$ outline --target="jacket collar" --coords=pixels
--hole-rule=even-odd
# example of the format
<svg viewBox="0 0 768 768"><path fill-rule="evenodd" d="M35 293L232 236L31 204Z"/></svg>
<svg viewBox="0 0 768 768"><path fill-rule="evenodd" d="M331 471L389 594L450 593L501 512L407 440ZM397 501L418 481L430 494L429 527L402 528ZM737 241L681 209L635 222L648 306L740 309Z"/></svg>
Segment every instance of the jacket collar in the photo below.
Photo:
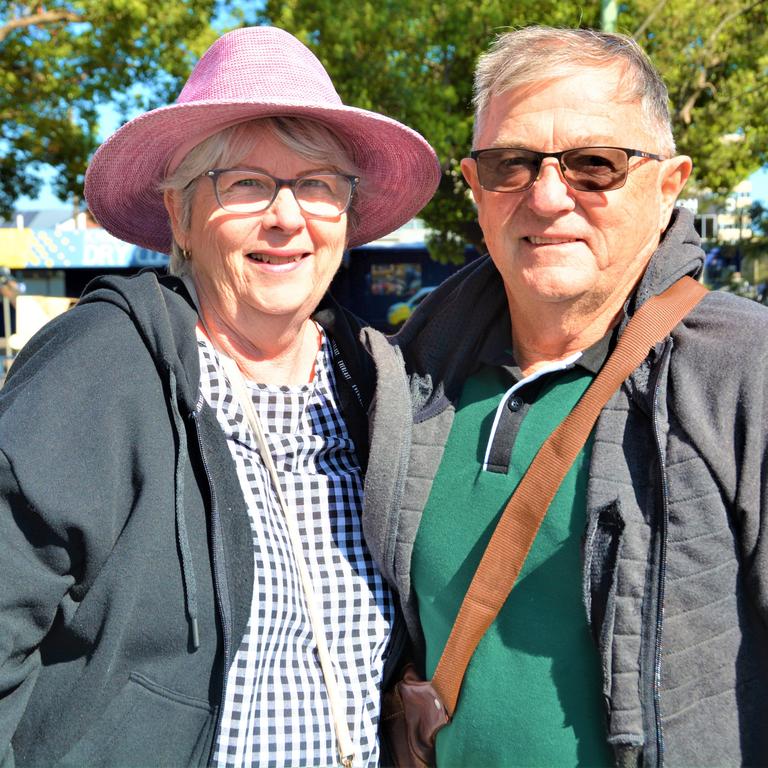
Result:
<svg viewBox="0 0 768 768"><path fill-rule="evenodd" d="M453 400L459 393L464 381L490 346L498 345L500 334L506 334L507 344L509 339L510 318L503 281L488 255L467 265L445 281L422 302L392 342L402 348L409 373L423 380L424 386L416 388L424 394L424 401L413 403L417 409L444 395ZM676 207L658 248L652 256L637 289L627 302L626 315L630 316L640 304L686 274L696 278L701 274L704 256L690 211Z"/></svg>

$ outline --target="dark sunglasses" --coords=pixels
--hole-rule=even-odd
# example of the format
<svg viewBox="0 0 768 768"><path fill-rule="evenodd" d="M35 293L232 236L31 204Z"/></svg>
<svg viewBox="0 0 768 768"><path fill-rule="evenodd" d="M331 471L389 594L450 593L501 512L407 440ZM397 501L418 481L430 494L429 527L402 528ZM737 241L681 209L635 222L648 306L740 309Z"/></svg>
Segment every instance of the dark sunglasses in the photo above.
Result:
<svg viewBox="0 0 768 768"><path fill-rule="evenodd" d="M476 162L480 185L486 190L500 192L519 192L530 188L539 177L542 161L550 156L558 161L562 175L569 187L575 190L600 192L614 190L623 186L627 180L630 157L640 157L660 161L665 160L662 156L638 150L614 147L584 147L557 152L541 152L520 148L491 148L472 151L469 156Z"/></svg>

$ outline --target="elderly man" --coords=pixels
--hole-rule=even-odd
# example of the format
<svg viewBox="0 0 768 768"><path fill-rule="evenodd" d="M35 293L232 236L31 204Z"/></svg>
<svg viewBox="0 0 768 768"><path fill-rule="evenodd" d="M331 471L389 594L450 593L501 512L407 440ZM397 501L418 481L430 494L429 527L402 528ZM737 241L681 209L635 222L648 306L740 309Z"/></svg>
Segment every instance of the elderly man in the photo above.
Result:
<svg viewBox="0 0 768 768"><path fill-rule="evenodd" d="M763 533L768 475L766 456L768 310L723 293L710 293L649 355L603 409L592 434L551 504L515 587L470 661L453 721L437 735L438 766L697 765L765 764L768 759L768 553ZM466 267L425 301L395 341L405 357L414 412L411 427L391 398L379 398L379 408L390 407L391 483L366 526L373 551L399 589L414 646L428 676L432 675L468 586L501 511L539 447L587 389L637 307L684 275L699 276L704 258L689 213L674 206L691 170L691 159L675 154L664 84L637 44L622 35L533 27L502 35L477 65L474 150L461 166L475 200L490 257ZM393 361L378 349L379 368Z"/></svg>

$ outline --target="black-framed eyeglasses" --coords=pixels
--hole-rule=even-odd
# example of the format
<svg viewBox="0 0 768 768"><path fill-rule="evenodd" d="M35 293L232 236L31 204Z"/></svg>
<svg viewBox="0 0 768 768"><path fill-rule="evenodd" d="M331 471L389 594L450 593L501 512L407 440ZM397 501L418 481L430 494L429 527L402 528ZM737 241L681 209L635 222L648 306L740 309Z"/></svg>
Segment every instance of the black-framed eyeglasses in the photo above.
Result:
<svg viewBox="0 0 768 768"><path fill-rule="evenodd" d="M615 147L584 147L555 152L542 152L521 148L491 148L472 151L469 156L476 162L479 183L486 190L500 192L517 192L529 189L539 177L542 163L545 158L555 158L565 181L573 190L601 192L619 189L626 183L629 170L629 157L639 157L659 161L665 160L663 156L639 150Z"/></svg>
<svg viewBox="0 0 768 768"><path fill-rule="evenodd" d="M226 211L245 214L260 213L270 207L283 187L290 188L301 210L311 217L332 219L343 213L349 208L359 177L337 173L311 173L292 179L281 179L265 172L234 168L230 169L212 169L200 175L211 179L219 206Z"/></svg>

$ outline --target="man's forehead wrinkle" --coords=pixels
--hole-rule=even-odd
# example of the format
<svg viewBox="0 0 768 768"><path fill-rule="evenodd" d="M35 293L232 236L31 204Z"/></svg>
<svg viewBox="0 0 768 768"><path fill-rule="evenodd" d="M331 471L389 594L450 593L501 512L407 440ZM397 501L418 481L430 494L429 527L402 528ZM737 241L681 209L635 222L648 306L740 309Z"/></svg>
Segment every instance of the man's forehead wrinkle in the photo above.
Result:
<svg viewBox="0 0 768 768"><path fill-rule="evenodd" d="M532 133L538 137L548 136L550 141L553 139L555 131L555 120L551 109L542 107L540 110L528 111L523 115L508 118L500 124L492 142L496 146L526 146Z"/></svg>
<svg viewBox="0 0 768 768"><path fill-rule="evenodd" d="M605 130L599 130L600 126L584 126L585 112L578 110L570 110L560 107L555 110L549 107L528 112L517 119L505 121L486 145L490 147L524 147L541 151L555 151L588 146L616 145L619 138L616 134L616 127L607 111L605 115L589 114L589 120L593 121L606 117Z"/></svg>

